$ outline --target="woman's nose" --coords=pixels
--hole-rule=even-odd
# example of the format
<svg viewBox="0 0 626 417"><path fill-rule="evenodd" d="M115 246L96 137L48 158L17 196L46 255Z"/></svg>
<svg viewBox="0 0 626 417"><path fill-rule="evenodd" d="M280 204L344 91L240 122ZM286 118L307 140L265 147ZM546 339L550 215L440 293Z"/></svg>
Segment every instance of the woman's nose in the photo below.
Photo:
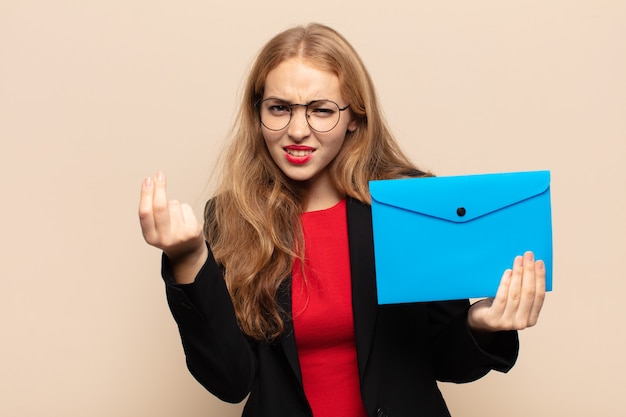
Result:
<svg viewBox="0 0 626 417"><path fill-rule="evenodd" d="M306 137L310 134L311 130L309 125L307 119L306 107L302 106L294 106L292 109L291 119L289 124L288 131L289 136L296 140L300 140Z"/></svg>

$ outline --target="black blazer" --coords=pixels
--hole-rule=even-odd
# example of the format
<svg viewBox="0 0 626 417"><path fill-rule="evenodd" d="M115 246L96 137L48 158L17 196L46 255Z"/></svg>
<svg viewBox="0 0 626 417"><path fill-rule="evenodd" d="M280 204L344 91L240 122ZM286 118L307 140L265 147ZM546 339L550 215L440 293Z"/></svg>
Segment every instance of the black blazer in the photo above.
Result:
<svg viewBox="0 0 626 417"><path fill-rule="evenodd" d="M517 359L518 341L516 332L496 333L487 347L480 347L466 324L469 301L418 303L381 306L377 305L370 206L348 198L347 209L356 345L361 394L368 415L373 417L450 416L436 381L467 382L480 378L492 369L507 372ZM163 260L163 272L169 306L179 329L188 367L193 376L211 393L226 402L240 402L249 395L242 416L267 417L311 417L312 413L304 393L292 323L287 320L285 333L274 344L250 340L241 332L237 324L233 306L223 279L223 271L209 252L209 258L192 285L175 285L166 256ZM279 296L279 301L287 313L291 311L291 293L288 279Z"/></svg>

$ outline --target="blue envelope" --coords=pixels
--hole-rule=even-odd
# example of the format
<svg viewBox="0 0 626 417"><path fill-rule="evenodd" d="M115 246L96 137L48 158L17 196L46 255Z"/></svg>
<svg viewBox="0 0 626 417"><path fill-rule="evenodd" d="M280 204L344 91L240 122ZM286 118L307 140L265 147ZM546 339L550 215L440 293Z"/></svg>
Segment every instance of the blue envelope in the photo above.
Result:
<svg viewBox="0 0 626 417"><path fill-rule="evenodd" d="M494 297L504 270L511 267L515 256L530 250L535 253L535 258L545 261L547 276L547 291L552 290L552 233L549 171L525 172L370 181L369 186L372 199L373 230L378 300L379 304L385 304L490 297Z"/></svg>

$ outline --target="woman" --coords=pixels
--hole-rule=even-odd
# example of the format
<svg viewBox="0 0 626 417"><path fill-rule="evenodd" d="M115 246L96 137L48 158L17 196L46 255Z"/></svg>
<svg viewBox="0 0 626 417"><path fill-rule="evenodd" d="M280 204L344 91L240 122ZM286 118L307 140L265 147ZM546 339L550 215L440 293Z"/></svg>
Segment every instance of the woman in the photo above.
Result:
<svg viewBox="0 0 626 417"><path fill-rule="evenodd" d="M224 401L239 402L248 396L243 416L449 416L446 405L437 387L437 381L467 382L480 378L492 369L506 372L514 365L518 350L517 330L536 324L545 294L545 272L543 262L534 260L531 252L514 258L512 269L505 271L496 297L470 306L468 300L377 306L368 180L430 175L417 169L400 150L381 116L371 79L355 51L341 35L326 26L314 24L281 32L263 47L250 73L232 140L224 162L223 178L215 197L206 206L204 232L188 205L167 200L163 173L143 181L139 213L145 241L163 251L163 270L169 306L179 328L190 372L205 388Z"/></svg>

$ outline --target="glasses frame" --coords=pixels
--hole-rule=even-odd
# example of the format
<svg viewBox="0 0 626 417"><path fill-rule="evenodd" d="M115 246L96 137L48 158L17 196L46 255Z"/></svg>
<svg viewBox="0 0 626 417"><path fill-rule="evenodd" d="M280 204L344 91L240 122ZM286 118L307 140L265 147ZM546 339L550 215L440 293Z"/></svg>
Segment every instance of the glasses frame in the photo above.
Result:
<svg viewBox="0 0 626 417"><path fill-rule="evenodd" d="M283 103L289 107L289 119L285 126L279 129L272 129L263 123L261 115L261 107L264 102L269 100L284 101L279 99L271 97L270 98L262 99L257 102L257 106L259 111L259 119L262 125L267 129L271 131L280 131L288 127L293 117L293 107L305 107L305 118L308 126L314 131L320 133L326 133L331 131L338 125L341 118L341 112L347 110L350 106L349 104L344 107L339 106L339 104L331 100L325 99L313 100L306 104L296 103L289 103L285 101ZM309 106L320 102L330 102L337 106L339 113L336 123L330 129L324 130L320 130L316 129L310 124L308 110Z"/></svg>

